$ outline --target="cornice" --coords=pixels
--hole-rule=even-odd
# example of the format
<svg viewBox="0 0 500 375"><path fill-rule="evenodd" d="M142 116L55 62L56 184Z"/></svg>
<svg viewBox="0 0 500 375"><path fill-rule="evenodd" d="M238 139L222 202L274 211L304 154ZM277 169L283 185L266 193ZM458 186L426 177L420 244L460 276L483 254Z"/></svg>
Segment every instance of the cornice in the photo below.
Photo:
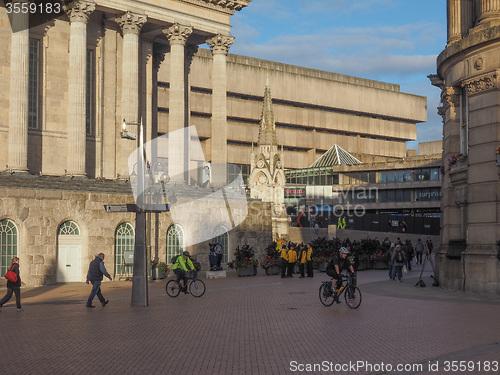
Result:
<svg viewBox="0 0 500 375"><path fill-rule="evenodd" d="M232 15L236 12L247 6L251 0L179 0L182 2L200 6Z"/></svg>

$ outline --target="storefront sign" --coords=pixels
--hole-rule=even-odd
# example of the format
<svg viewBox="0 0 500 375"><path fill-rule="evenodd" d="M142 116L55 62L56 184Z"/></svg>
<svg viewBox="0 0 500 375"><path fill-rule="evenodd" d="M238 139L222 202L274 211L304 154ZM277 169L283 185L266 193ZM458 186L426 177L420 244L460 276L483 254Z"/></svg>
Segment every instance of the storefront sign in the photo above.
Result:
<svg viewBox="0 0 500 375"><path fill-rule="evenodd" d="M304 188L285 188L284 190L284 194L285 198L296 197L305 197L306 195L306 189Z"/></svg>

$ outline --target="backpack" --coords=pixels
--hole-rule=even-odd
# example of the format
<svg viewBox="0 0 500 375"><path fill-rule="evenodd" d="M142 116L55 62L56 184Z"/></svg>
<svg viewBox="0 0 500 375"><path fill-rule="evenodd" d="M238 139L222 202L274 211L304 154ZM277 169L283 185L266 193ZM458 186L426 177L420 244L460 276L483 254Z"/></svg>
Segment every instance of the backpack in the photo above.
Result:
<svg viewBox="0 0 500 375"><path fill-rule="evenodd" d="M396 252L396 256L395 258L396 262L401 263L404 261L403 254L402 255L402 250L397 250Z"/></svg>

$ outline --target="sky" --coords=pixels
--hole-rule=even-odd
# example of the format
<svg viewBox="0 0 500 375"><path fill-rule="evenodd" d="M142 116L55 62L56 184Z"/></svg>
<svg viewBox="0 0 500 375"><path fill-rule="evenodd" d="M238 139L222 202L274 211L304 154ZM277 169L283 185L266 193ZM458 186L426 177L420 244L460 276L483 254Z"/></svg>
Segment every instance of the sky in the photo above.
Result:
<svg viewBox="0 0 500 375"><path fill-rule="evenodd" d="M431 85L427 75L436 73L436 58L445 47L447 39L446 12L446 0L252 0L247 7L236 13L231 19L232 28L231 35L235 37L230 53L343 74L401 85L399 91L427 97L427 122L417 124L417 141L408 143L408 148L417 149L417 142L433 141L442 139L442 122L436 108L440 105L440 90Z"/></svg>

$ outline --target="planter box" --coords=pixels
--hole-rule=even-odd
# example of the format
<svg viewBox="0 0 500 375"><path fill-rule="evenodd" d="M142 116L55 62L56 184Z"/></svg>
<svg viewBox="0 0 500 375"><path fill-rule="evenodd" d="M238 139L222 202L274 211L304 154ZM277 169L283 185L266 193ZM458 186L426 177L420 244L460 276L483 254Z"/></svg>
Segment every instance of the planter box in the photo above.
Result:
<svg viewBox="0 0 500 375"><path fill-rule="evenodd" d="M251 266L249 267L241 267L237 268L237 273L238 277L249 276L255 276L257 273L257 266Z"/></svg>
<svg viewBox="0 0 500 375"><path fill-rule="evenodd" d="M275 266L271 266L264 271L266 271L266 275L277 275L281 274L281 267Z"/></svg>
<svg viewBox="0 0 500 375"><path fill-rule="evenodd" d="M226 278L226 271L206 271L206 278Z"/></svg>
<svg viewBox="0 0 500 375"><path fill-rule="evenodd" d="M165 279L168 275L170 271L168 269L166 273L161 272L160 270L155 268L155 269L152 270L152 276L153 280L160 279Z"/></svg>
<svg viewBox="0 0 500 375"><path fill-rule="evenodd" d="M327 263L325 262L321 263L319 265L319 271L322 272L326 272L326 269Z"/></svg>

